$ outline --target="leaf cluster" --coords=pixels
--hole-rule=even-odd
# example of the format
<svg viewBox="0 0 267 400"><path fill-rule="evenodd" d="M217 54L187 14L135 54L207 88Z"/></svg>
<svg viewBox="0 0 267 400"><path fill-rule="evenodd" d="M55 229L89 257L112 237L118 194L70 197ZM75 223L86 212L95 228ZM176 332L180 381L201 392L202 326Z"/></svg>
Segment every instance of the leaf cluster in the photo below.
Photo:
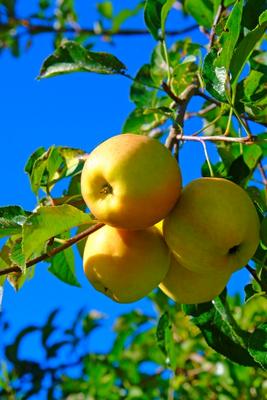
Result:
<svg viewBox="0 0 267 400"><path fill-rule="evenodd" d="M106 317L93 309L88 314L83 310L66 326L59 325L58 310L53 311L43 325L30 326L20 331L11 343L1 343L1 350L5 353L0 375L0 390L1 398L12 399L23 399L39 395L51 399L67 398L72 399L84 399L89 398L103 400L108 398L116 400L123 399L150 399L167 398L171 395L173 399L198 399L204 396L210 400L215 398L222 399L247 398L257 399L266 397L266 373L257 367L246 367L235 363L215 352L208 347L198 329L180 308L171 304L163 294L153 293L153 301L161 305L159 312L165 309L157 325L158 315L149 315L137 310L121 315L113 324L113 334L114 338L105 351L89 351L91 341L98 337L102 337ZM234 313L238 318L238 323L254 324L254 306L262 309L260 318L264 318L267 304L262 298L256 305L251 301L252 308L246 310L247 315L243 316L238 298L231 306ZM42 349L41 356L28 359L22 356L26 341L34 336ZM251 351L254 357L260 359L259 345L266 337L266 323L251 339ZM207 309L204 315L200 316L199 310L195 310L194 320L198 318L198 324L204 327L212 313ZM230 353L229 343L222 341L217 337L216 342ZM8 324L2 315L1 324L2 332L8 330ZM229 325L224 334L230 333L234 339L233 329ZM220 322L218 317L212 317L216 326ZM218 302L215 307L218 313L221 307ZM242 365L248 360L242 358ZM229 324L226 318L225 327ZM260 361L265 362L263 356Z"/></svg>

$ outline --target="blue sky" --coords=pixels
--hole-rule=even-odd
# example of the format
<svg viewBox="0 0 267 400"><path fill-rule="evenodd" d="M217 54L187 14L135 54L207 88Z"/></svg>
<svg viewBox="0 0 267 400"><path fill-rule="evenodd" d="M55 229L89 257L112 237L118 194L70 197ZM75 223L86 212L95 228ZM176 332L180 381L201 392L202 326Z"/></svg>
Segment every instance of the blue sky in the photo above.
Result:
<svg viewBox="0 0 267 400"><path fill-rule="evenodd" d="M28 179L23 170L27 158L39 146L49 147L54 144L74 147L90 151L99 143L109 137L119 133L126 117L133 107L129 99L130 81L120 76L102 76L87 73L67 75L41 81L36 80L42 61L52 52L51 39L46 35L35 38L32 48L19 59L14 59L7 52L1 56L0 71L1 101L1 187L0 206L15 204L30 210L35 206L35 198L31 191ZM99 310L108 316L102 334L95 339L94 349L98 350L107 349L110 342L112 322L117 315L134 308L138 308L151 311L150 304L146 299L130 305L116 304L93 289L83 275L81 258L77 255L76 267L77 275L82 287L75 288L62 283L47 271L48 264L43 263L36 266L34 279L26 283L18 294L6 283L2 309L11 326L7 339L26 325L43 323L51 310L58 307L62 309L59 319L66 325L81 307ZM117 38L115 47L99 41L94 49L112 52L127 65L132 76L148 60L155 43L150 36ZM186 144L181 153L181 166L184 184L195 178L200 176L200 168L205 158L199 143ZM94 2L85 2L77 0L77 6L82 14L82 20L86 26L91 26L95 16ZM240 288L249 277L244 269L234 275L229 285L231 294ZM178 28L193 23L189 19L185 21L179 19L176 12L171 20ZM25 13L37 3L34 1L20 1L21 12ZM142 14L132 20L127 26L144 27ZM194 122L186 125L187 132L194 132L198 127ZM32 344L26 349L30 354L38 351L38 344ZM194 40L199 40L200 33L196 30L192 35ZM195 102L190 105L191 109L197 108L199 103ZM132 7L132 1L124 1L125 6ZM121 2L114 1L118 9ZM201 41L205 43L205 38L201 37Z"/></svg>

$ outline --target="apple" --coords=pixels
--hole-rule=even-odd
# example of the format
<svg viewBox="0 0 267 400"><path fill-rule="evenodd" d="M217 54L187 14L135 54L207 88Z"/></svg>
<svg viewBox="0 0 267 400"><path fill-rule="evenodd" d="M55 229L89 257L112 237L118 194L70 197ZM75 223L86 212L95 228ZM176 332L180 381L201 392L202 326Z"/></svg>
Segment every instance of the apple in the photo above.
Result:
<svg viewBox="0 0 267 400"><path fill-rule="evenodd" d="M259 243L260 222L255 208L248 194L238 185L228 180L221 178L199 178L188 184L184 189L176 205L163 222L163 234L168 245L181 265L195 272L206 273L216 270L218 274L226 272L230 273L246 265L255 252Z"/></svg>
<svg viewBox="0 0 267 400"><path fill-rule="evenodd" d="M93 215L100 221L111 226L126 229L143 229L153 225L165 217L174 206L181 192L181 176L178 163L167 148L157 140L144 136L130 133L114 136L107 140L94 149L86 161L81 175L81 192L86 203Z"/></svg>
<svg viewBox="0 0 267 400"><path fill-rule="evenodd" d="M178 303L187 304L193 304L206 302L211 300L222 292L228 281L231 275L227 272L218 274L215 269L214 271L207 273L200 273L191 271L181 265L176 259L172 254L170 267L162 283L160 283L159 288L170 298Z"/></svg>
<svg viewBox="0 0 267 400"><path fill-rule="evenodd" d="M84 272L88 279L95 288L117 302L124 303L128 303L136 301L147 295L151 291L163 280L168 270L170 263L170 252L159 230L153 227L142 230L123 230L111 227L106 225L88 236L84 250L83 261Z"/></svg>

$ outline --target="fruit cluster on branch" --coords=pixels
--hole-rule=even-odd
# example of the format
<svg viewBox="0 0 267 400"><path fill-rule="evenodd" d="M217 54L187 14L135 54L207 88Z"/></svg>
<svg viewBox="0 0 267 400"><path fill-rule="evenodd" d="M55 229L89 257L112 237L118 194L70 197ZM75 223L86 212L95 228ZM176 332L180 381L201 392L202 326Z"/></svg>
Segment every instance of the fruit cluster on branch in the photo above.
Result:
<svg viewBox="0 0 267 400"><path fill-rule="evenodd" d="M129 133L112 137L98 146L88 157L83 168L81 179L81 191L86 204L96 218L105 224L103 228L93 233L88 237L84 247L83 263L85 274L94 287L117 302L127 303L141 299L157 286L172 299L179 303L193 304L210 301L222 292L233 272L245 266L254 254L258 246L260 238L260 222L255 208L248 194L238 185L226 179L220 178L200 178L191 182L182 189L182 181L179 165L168 149L158 141L148 137Z"/></svg>

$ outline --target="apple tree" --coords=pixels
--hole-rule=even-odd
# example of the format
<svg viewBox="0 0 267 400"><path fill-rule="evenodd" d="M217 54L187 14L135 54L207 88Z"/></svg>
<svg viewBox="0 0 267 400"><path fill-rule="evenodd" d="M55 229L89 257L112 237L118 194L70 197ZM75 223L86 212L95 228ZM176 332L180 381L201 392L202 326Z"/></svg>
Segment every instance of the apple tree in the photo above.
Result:
<svg viewBox="0 0 267 400"><path fill-rule="evenodd" d="M210 399L263 398L267 397L267 322L266 318L267 306L267 134L263 131L267 124L266 91L266 52L264 48L264 37L267 24L266 0L228 0L155 0L137 1L132 9L122 9L116 13L111 1L97 2L98 18L93 27L81 27L73 1L40 0L35 13L23 18L17 15L16 0L1 0L0 5L0 51L9 51L17 58L42 34L52 35L54 48L40 67L39 79L48 79L58 75L79 72L112 75L116 74L130 82L130 97L134 108L122 124L121 134L129 132L152 137L163 142L179 162L185 147L197 143L205 159L198 176L227 178L246 190L253 202L261 222L261 238L257 251L245 267L251 275L251 280L243 289L244 301L228 295L226 289L211 302L191 305L175 304L156 288L148 297L157 310L156 317L136 310L120 316L114 325L115 339L108 355L84 351L86 342L102 326L102 312L81 312L70 327L59 327L56 322L57 312L52 313L43 326L29 326L19 333L11 344L3 342L5 359L0 376L0 389L1 399L30 398L45 391L47 398L90 399L194 399L205 398ZM16 205L0 206L0 237L5 238L0 253L0 286L10 283L18 291L42 261L47 263L48 271L67 284L79 286L75 272L73 248L86 237L103 226L88 211L81 195L80 176L87 155L84 149L56 146L38 148L27 160L25 168L32 191L36 196L36 208L31 211L24 209L16 198ZM151 35L154 41L154 49L135 76L128 69L125 60L118 59L112 52L93 51L100 38L112 44L118 35ZM38 333L44 349L44 360L22 359L19 351L25 338ZM144 26L134 29L126 27L129 20L138 14L143 15ZM180 12L193 23L182 29L176 29L175 19ZM192 119L197 119L200 128L192 133L188 127ZM199 30L199 42L193 42L189 34L194 30ZM61 333L60 341L48 341L53 332ZM1 320L2 336L9 323L3 316ZM54 196L54 190L60 185L65 185L61 195ZM217 157L215 163L209 156L210 147ZM68 357L68 350L77 349L71 361ZM154 367L143 367L151 362Z"/></svg>

